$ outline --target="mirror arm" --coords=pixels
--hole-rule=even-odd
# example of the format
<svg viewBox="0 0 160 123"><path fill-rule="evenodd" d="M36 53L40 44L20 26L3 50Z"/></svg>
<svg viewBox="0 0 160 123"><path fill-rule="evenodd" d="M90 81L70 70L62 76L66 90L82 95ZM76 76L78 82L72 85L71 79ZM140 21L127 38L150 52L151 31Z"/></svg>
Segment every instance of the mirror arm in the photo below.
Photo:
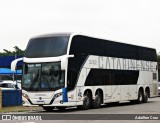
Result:
<svg viewBox="0 0 160 123"><path fill-rule="evenodd" d="M23 60L23 58L19 58L11 62L11 71L14 72L16 68L17 62Z"/></svg>
<svg viewBox="0 0 160 123"><path fill-rule="evenodd" d="M61 70L65 70L66 68L66 62L68 58L73 58L75 56L73 55L67 55L61 58Z"/></svg>

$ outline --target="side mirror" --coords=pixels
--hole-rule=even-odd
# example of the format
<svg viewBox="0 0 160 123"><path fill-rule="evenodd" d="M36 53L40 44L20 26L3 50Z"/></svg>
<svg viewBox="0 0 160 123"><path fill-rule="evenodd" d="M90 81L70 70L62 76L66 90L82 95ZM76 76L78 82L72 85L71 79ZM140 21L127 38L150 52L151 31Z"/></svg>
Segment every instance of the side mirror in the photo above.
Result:
<svg viewBox="0 0 160 123"><path fill-rule="evenodd" d="M13 73L16 69L17 62L23 60L23 58L19 58L11 62L11 70Z"/></svg>
<svg viewBox="0 0 160 123"><path fill-rule="evenodd" d="M67 57L62 57L61 62L61 70L65 70L66 69L67 61Z"/></svg>
<svg viewBox="0 0 160 123"><path fill-rule="evenodd" d="M75 56L73 55L66 55L67 56L63 56L61 59L61 70L66 70L67 62L68 62L68 58L73 58Z"/></svg>

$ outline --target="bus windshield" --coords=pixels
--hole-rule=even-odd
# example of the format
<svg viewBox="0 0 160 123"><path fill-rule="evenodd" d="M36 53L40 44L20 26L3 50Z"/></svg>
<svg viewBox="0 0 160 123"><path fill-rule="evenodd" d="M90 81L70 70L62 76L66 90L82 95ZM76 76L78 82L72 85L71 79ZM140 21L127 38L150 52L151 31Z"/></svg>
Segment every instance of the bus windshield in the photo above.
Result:
<svg viewBox="0 0 160 123"><path fill-rule="evenodd" d="M36 38L30 39L30 40L25 51L25 52L24 56L28 58L33 58L50 57L54 57L64 55L67 53L67 49L69 38L69 36L58 36L56 37L46 37Z"/></svg>
<svg viewBox="0 0 160 123"><path fill-rule="evenodd" d="M60 62L55 62L53 63L45 63L29 64L25 63L23 67L23 72L22 85L22 89L26 90L27 91L54 91L58 89L63 88L65 84L64 79L65 78L64 75L65 71L62 71L60 67Z"/></svg>

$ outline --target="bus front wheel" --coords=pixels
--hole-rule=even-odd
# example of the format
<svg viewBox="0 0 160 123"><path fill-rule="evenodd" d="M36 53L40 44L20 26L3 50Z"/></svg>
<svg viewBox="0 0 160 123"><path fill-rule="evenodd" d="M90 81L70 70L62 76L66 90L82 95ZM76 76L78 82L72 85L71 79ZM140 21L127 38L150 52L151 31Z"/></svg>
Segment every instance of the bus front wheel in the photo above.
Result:
<svg viewBox="0 0 160 123"><path fill-rule="evenodd" d="M83 110L86 110L90 108L91 104L91 96L88 91L86 92L85 92L83 101L83 105L77 107Z"/></svg>
<svg viewBox="0 0 160 123"><path fill-rule="evenodd" d="M55 107L59 110L64 111L66 108L67 107Z"/></svg>
<svg viewBox="0 0 160 123"><path fill-rule="evenodd" d="M42 107L45 111L49 112L54 111L52 110L56 107Z"/></svg>

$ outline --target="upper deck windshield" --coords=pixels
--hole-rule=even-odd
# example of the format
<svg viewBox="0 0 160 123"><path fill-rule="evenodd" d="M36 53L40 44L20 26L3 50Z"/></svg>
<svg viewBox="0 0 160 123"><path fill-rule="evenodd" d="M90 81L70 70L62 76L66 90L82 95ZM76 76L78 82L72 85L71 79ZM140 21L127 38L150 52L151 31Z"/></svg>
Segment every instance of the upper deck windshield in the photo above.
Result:
<svg viewBox="0 0 160 123"><path fill-rule="evenodd" d="M26 90L27 91L54 91L58 89L63 88L65 84L64 79L64 71L61 70L60 66L60 62L54 62L52 63L43 63L29 64L25 63L23 67L23 72L22 85L22 89Z"/></svg>
<svg viewBox="0 0 160 123"><path fill-rule="evenodd" d="M56 36L52 37L43 37L30 39L30 40L27 46L26 51L24 56L28 58L32 58L49 57L54 57L64 55L67 53L67 47L69 39L69 36Z"/></svg>

